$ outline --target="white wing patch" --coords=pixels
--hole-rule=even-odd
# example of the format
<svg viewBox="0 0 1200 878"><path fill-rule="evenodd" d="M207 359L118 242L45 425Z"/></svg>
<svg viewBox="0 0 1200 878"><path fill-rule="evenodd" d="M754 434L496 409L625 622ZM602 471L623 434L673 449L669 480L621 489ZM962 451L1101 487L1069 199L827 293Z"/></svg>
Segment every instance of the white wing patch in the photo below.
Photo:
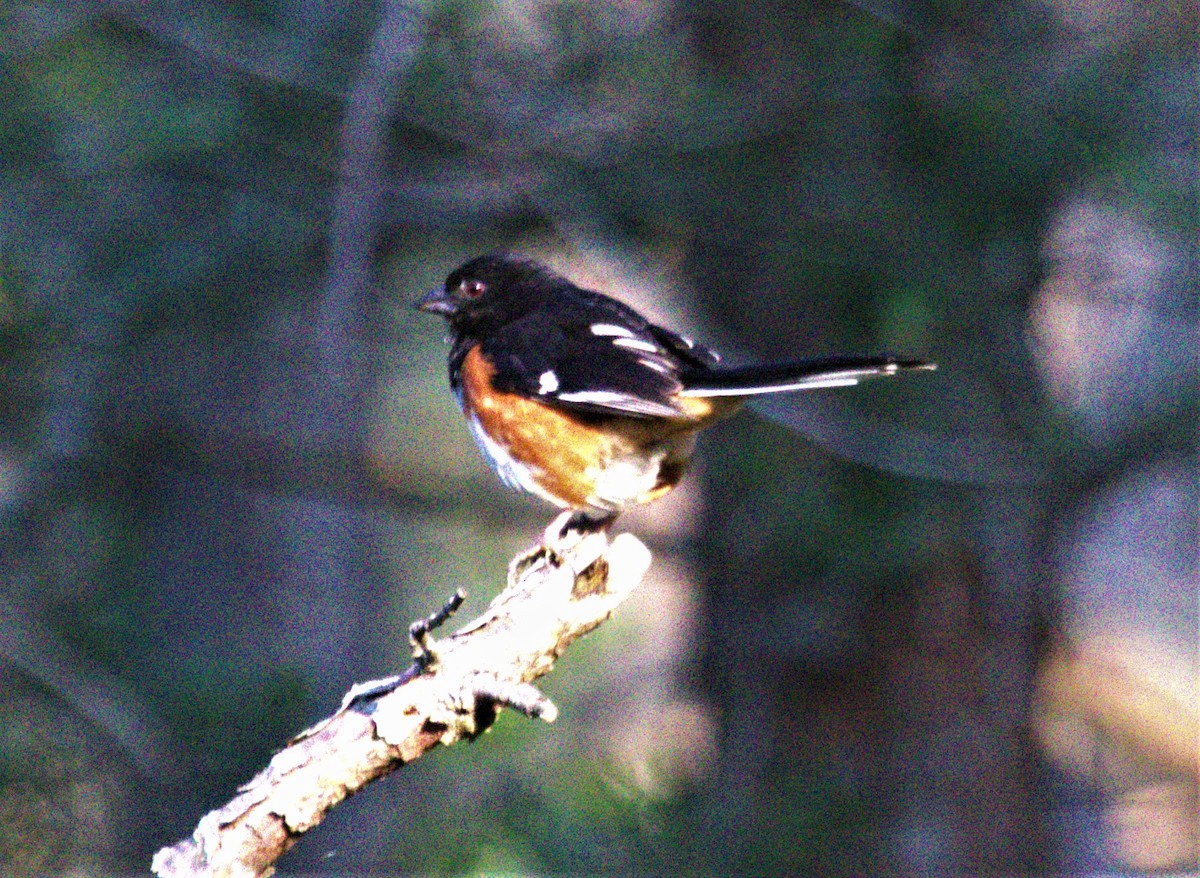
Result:
<svg viewBox="0 0 1200 878"><path fill-rule="evenodd" d="M581 391L571 392L559 395L558 399L566 402L587 403L600 405L620 403L629 400L629 394L603 390L595 390L591 391Z"/></svg>
<svg viewBox="0 0 1200 878"><path fill-rule="evenodd" d="M603 323L591 324L590 329L593 335L600 336L634 338L634 333L628 329L619 325Z"/></svg>
<svg viewBox="0 0 1200 878"><path fill-rule="evenodd" d="M657 353L661 351L660 347L652 342L641 339L630 337L618 337L613 340L614 346L620 347L652 353Z"/></svg>
<svg viewBox="0 0 1200 878"><path fill-rule="evenodd" d="M628 328L616 324L602 323L598 323L590 325L590 330L594 336L611 338L614 346L651 353L659 353L663 350L659 345L652 341L639 336Z"/></svg>
<svg viewBox="0 0 1200 878"><path fill-rule="evenodd" d="M559 388L560 384L559 380L556 374L553 370L547 370L539 376L539 382L538 393L542 395L554 393Z"/></svg>
<svg viewBox="0 0 1200 878"><path fill-rule="evenodd" d="M587 390L570 392L558 395L557 399L565 403L573 403L594 406L604 411L609 411L613 413L640 416L675 418L684 413L675 406L662 402L658 402L629 393L610 390Z"/></svg>
<svg viewBox="0 0 1200 878"><path fill-rule="evenodd" d="M638 363L643 366L663 374L670 374L671 370L668 366L661 362L644 358L638 358Z"/></svg>

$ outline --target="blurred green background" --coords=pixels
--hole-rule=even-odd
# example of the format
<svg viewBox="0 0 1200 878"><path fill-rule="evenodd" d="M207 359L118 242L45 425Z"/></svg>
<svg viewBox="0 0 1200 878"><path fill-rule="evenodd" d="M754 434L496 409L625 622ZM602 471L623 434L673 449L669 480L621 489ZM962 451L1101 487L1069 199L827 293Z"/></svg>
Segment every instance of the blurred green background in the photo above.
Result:
<svg viewBox="0 0 1200 878"><path fill-rule="evenodd" d="M439 874L1005 874L1195 866L1197 667L1196 313L1198 217L1196 6L1171 2L700 2L660 0L386 3L301 0L151 2L0 2L0 871L13 876L145 871L153 850L181 839L295 732L330 712L352 682L395 672L408 661L407 625L465 586L468 619L499 589L508 557L535 540L551 511L503 489L474 450L446 384L444 326L409 305L465 259L499 246L525 251L742 361L881 351L938 360L938 373L774 401L707 432L685 487L619 522L650 545L656 564L634 602L565 657L545 688L563 712L553 727L505 714L482 741L434 753L347 802L282 861L283 871ZM1148 718L1119 700L1142 685L1161 698Z"/></svg>

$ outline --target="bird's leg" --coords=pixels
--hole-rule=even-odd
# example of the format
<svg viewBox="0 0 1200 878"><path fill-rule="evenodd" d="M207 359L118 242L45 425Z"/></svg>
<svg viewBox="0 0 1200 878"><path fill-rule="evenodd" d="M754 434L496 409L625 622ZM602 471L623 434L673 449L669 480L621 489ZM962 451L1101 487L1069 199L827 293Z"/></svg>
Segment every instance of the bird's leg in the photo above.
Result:
<svg viewBox="0 0 1200 878"><path fill-rule="evenodd" d="M556 567L568 562L577 577L601 557L609 543L607 531L620 512L600 512L593 510L566 510L558 515L544 531L541 540L542 550Z"/></svg>
<svg viewBox="0 0 1200 878"><path fill-rule="evenodd" d="M606 530L615 521L619 514L617 511L601 512L594 510L574 510L568 509L559 514L543 532L542 543L548 547L567 539L574 533L581 537Z"/></svg>

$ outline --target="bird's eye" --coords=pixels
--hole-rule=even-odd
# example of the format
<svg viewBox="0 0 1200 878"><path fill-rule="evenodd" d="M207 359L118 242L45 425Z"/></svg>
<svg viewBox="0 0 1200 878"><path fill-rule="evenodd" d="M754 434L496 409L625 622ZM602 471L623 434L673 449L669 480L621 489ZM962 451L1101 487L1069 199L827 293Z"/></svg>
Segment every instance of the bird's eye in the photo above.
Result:
<svg viewBox="0 0 1200 878"><path fill-rule="evenodd" d="M464 279L460 285L460 291L465 298L472 299L478 299L483 296L487 290L487 286L484 282L473 279Z"/></svg>

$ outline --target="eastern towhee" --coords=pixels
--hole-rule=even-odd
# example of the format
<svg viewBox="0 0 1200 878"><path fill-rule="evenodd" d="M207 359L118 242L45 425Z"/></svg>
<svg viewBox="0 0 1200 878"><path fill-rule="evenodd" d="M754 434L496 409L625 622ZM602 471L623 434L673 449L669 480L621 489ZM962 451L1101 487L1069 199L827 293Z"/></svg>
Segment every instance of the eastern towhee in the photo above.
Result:
<svg viewBox="0 0 1200 878"><path fill-rule="evenodd" d="M651 502L675 487L686 469L698 431L737 410L748 397L778 392L854 385L864 379L935 368L933 363L884 357L836 357L757 367L721 367L718 355L674 331L650 323L627 305L597 292L580 288L536 261L496 251L472 260L451 272L443 285L416 303L421 310L445 316L451 328L450 381L476 442L505 485L527 491L573 513L566 526L604 527L629 505Z"/></svg>

